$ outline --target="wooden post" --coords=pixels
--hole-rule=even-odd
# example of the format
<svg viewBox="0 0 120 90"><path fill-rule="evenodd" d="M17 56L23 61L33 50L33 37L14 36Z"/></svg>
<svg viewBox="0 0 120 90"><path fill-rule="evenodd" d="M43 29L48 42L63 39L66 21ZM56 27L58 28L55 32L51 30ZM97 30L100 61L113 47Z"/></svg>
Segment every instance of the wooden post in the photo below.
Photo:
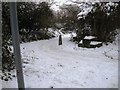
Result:
<svg viewBox="0 0 120 90"><path fill-rule="evenodd" d="M19 90L25 90L24 81L22 67L21 57L20 48L19 35L18 24L17 11L16 2L11 2L9 3L10 7L10 13L11 27L12 34L13 46L15 58L16 69L17 75L18 86Z"/></svg>
<svg viewBox="0 0 120 90"><path fill-rule="evenodd" d="M62 37L63 36L59 35L59 45L62 45Z"/></svg>

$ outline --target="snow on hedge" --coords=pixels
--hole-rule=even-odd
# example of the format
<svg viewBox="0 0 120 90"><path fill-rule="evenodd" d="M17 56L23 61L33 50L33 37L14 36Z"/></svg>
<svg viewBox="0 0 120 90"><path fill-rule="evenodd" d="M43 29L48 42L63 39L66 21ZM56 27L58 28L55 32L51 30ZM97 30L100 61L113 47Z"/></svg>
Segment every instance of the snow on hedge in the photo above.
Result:
<svg viewBox="0 0 120 90"><path fill-rule="evenodd" d="M103 42L92 41L91 40L90 45L97 45L102 43Z"/></svg>
<svg viewBox="0 0 120 90"><path fill-rule="evenodd" d="M91 36L85 36L84 40L85 39L89 39L90 40L95 38L97 37Z"/></svg>

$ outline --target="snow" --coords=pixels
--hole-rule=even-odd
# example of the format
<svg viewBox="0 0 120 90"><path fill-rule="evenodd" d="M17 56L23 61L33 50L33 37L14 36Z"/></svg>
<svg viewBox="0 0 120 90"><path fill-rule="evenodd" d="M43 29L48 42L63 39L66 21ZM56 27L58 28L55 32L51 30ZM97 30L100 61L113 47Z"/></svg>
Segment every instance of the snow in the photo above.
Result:
<svg viewBox="0 0 120 90"><path fill-rule="evenodd" d="M99 0L34 0L32 1L41 2L47 2L51 3L51 4L50 8L55 11L55 12L60 11L60 7L64 5L64 6L67 5L75 5L79 6L80 10L82 10L78 15L78 19L82 18L82 16L85 17L91 10L93 6L92 5L92 4L96 3L94 2L99 2ZM91 5L89 5L88 5L82 2L91 3Z"/></svg>
<svg viewBox="0 0 120 90"><path fill-rule="evenodd" d="M63 5L64 4L69 2L69 4L72 4L68 1L70 0L53 0L54 4L52 4L51 9L53 9L55 11L59 11L61 9L59 7Z"/></svg>
<svg viewBox="0 0 120 90"><path fill-rule="evenodd" d="M113 44L109 44L108 46L103 45L102 47L93 49L82 48L80 47L76 47L74 43L70 41L70 38L71 34L64 34L66 35L62 35L63 39L63 45L59 46L58 45L58 37L48 40L44 40L27 43L21 44L21 52L22 56L23 66L25 85L26 88L51 88L49 87L58 88L117 88L118 86L118 57L117 59L118 52L117 54L118 45ZM17 86L16 77L11 80L7 82L3 81L3 87L6 88L16 88ZM109 57L113 57L112 59ZM15 75L15 70L14 73Z"/></svg>
<svg viewBox="0 0 120 90"><path fill-rule="evenodd" d="M101 43L103 42L92 41L91 40L90 45L96 45Z"/></svg>
<svg viewBox="0 0 120 90"><path fill-rule="evenodd" d="M82 11L77 15L78 17L78 19L83 18L90 12L91 12L92 8L94 7L91 5L95 3L93 2L92 2L88 5L84 3L79 4L79 6ZM88 1L88 3L89 3L89 2Z"/></svg>
<svg viewBox="0 0 120 90"><path fill-rule="evenodd" d="M92 6L88 6L84 5L85 6L81 5L81 8L84 10L78 14L78 20L80 17L81 19L83 15L84 17L92 10Z"/></svg>
<svg viewBox="0 0 120 90"><path fill-rule="evenodd" d="M83 43L83 40L82 40L78 43L81 44Z"/></svg>
<svg viewBox="0 0 120 90"><path fill-rule="evenodd" d="M89 40L97 37L91 36L85 36L84 40L85 39L89 39Z"/></svg>
<svg viewBox="0 0 120 90"><path fill-rule="evenodd" d="M71 33L72 37L76 37L77 35L77 34L73 32Z"/></svg>
<svg viewBox="0 0 120 90"><path fill-rule="evenodd" d="M53 9L55 11L59 11L61 6L64 5L72 5L70 4L76 5L80 7L80 10L84 9L83 10L81 13L80 11L80 14L83 13L86 14L91 11L92 7L85 4L83 4L83 2L87 2L87 3L91 2L92 3L99 2L99 0L53 0L51 5L51 9ZM45 0L37 0L39 1L43 1ZM51 2L48 0L48 1L46 0L47 2Z"/></svg>

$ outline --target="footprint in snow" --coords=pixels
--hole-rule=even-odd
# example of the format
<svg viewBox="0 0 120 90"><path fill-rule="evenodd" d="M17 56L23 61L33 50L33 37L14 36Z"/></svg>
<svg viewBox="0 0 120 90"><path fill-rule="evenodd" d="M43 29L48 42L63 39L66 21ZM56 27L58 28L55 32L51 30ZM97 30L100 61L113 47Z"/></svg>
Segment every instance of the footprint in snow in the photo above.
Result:
<svg viewBox="0 0 120 90"><path fill-rule="evenodd" d="M91 73L95 73L93 71L89 71Z"/></svg>
<svg viewBox="0 0 120 90"><path fill-rule="evenodd" d="M108 79L107 77L106 79Z"/></svg>
<svg viewBox="0 0 120 90"><path fill-rule="evenodd" d="M59 63L58 64L59 67L63 67L63 65Z"/></svg>

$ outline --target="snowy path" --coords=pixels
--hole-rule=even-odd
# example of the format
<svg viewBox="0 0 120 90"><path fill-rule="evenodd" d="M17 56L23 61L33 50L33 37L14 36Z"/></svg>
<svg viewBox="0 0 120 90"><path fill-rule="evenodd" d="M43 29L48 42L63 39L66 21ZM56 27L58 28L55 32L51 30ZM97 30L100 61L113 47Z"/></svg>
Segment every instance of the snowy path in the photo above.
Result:
<svg viewBox="0 0 120 90"><path fill-rule="evenodd" d="M29 43L21 44L22 58L24 64L23 65L25 81L25 86L28 88L51 88L49 87L58 88L117 88L118 86L118 70L117 49L117 45L102 46L101 48L92 49L88 49L78 48L71 42L69 41L70 35L64 35L63 40L63 44L62 46L58 46L58 38L54 38L49 40L45 40L33 42ZM3 82L3 87L14 88L12 87L17 87L16 78L8 82Z"/></svg>

